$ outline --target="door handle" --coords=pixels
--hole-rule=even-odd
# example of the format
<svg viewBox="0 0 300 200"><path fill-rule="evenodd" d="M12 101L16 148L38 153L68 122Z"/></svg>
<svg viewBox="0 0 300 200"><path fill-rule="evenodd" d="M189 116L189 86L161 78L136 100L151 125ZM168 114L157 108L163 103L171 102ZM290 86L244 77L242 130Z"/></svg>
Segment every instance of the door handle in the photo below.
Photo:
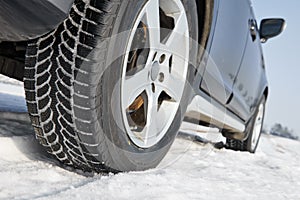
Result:
<svg viewBox="0 0 300 200"><path fill-rule="evenodd" d="M257 36L257 25L256 20L252 19L250 21L249 19L249 24L250 34L252 38L252 41L255 41Z"/></svg>

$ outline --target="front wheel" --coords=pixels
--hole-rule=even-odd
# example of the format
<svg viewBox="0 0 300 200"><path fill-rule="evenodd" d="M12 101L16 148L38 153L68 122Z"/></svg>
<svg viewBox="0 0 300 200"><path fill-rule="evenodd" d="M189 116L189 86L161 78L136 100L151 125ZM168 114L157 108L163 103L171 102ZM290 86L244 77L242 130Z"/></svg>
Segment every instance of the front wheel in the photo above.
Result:
<svg viewBox="0 0 300 200"><path fill-rule="evenodd" d="M198 38L196 1L186 0L151 0L135 1L75 0L69 16L56 30L29 44L27 52L24 82L29 113L38 138L51 154L55 155L61 162L86 171L120 171L143 170L155 167L166 154L175 138L187 106L189 93L187 84L190 79L191 60L196 60L197 54L189 52L198 52L198 48L190 43Z"/></svg>

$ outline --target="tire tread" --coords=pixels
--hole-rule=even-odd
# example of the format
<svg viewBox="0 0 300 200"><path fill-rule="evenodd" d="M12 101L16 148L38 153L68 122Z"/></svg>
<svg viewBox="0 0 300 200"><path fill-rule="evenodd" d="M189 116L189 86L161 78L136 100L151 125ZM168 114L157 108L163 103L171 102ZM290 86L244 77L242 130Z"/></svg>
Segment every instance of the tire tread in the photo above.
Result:
<svg viewBox="0 0 300 200"><path fill-rule="evenodd" d="M105 58L106 50L108 43L102 42L110 35L118 10L120 4L120 0L108 1L110 0L75 0L70 12L69 16L57 29L38 39L30 42L27 49L25 65L24 85L26 93L27 105L30 117L36 133L36 137L51 155L52 154L63 163L85 171L95 171L100 172L109 170L103 163L107 156L103 156L96 153L99 146L105 153L105 146L102 139L95 140L93 133L97 132L100 128L96 122L101 116L96 117L88 115L100 107L96 104L95 98L101 98L101 95L95 97L95 92L98 86L92 85L90 80L100 76L99 63L96 65L95 59ZM98 51L101 55L93 56L89 58L91 51L101 47L102 51ZM77 91L87 91L82 95ZM91 88L86 90L83 88Z"/></svg>

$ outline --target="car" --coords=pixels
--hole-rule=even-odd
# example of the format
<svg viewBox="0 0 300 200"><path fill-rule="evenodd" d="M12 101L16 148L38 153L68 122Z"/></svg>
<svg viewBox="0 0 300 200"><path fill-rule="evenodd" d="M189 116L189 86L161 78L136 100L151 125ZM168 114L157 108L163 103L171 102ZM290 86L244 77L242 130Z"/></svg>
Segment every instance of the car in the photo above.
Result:
<svg viewBox="0 0 300 200"><path fill-rule="evenodd" d="M226 148L254 153L259 142L269 90L261 44L278 35L284 30L286 20L278 18L264 19L258 28L250 0L113 0L39 0L18 1L14 0L2 0L0 10L0 73L24 82L25 93L29 115L37 138L47 151L64 164L83 171L102 172L113 172L143 170L156 167L167 153L173 142L183 120L200 124L219 128L226 139Z"/></svg>

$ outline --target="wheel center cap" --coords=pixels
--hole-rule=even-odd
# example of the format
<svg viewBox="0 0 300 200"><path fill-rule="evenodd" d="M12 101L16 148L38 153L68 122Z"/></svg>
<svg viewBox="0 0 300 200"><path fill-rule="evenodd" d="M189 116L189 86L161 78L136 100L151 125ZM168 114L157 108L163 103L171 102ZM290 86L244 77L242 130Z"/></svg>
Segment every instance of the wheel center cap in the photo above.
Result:
<svg viewBox="0 0 300 200"><path fill-rule="evenodd" d="M153 63L152 66L150 74L152 82L153 80L154 82L157 78L159 74L159 72L160 66L158 62L157 61Z"/></svg>

